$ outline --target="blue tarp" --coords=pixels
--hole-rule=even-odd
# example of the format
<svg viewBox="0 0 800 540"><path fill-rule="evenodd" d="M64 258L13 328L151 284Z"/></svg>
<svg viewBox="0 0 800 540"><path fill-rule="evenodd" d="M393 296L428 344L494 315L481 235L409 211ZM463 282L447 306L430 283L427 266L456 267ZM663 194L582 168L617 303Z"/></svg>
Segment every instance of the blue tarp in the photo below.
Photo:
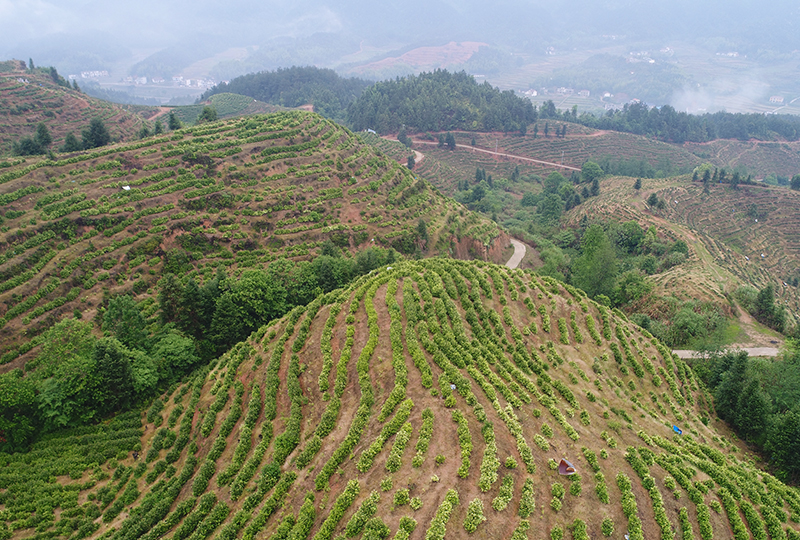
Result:
<svg viewBox="0 0 800 540"><path fill-rule="evenodd" d="M673 431L678 434L680 435L682 434L682 430L676 426L674 424L673 426Z"/></svg>

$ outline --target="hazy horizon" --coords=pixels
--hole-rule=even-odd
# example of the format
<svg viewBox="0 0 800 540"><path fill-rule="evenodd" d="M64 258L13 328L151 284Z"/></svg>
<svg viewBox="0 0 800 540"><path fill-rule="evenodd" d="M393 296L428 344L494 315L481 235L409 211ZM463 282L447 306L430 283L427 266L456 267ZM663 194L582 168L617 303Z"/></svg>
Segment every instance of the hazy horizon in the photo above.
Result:
<svg viewBox="0 0 800 540"><path fill-rule="evenodd" d="M33 59L37 65L54 65L64 76L92 70L107 70L110 76L98 82L105 85L124 85L126 76L168 79L177 76L223 80L250 72L301 64L333 68L343 74L379 79L441 66L483 75L501 87L525 90L564 73L564 68L577 66L597 52L637 61L630 53L641 50L648 53L646 60L669 72L665 88L650 93L657 101L699 110L719 108L719 95L735 97L727 101L735 108L741 99L763 101L766 94L794 91L800 68L800 5L782 0L760 9L745 1L674 2L610 0L499 1L491 5L473 0L387 1L378 4L361 0L333 3L322 0L305 0L293 3L238 1L221 6L208 0L128 3L90 0L0 0L0 17L5 31L0 36L0 55L5 59ZM489 52L465 64L475 46L453 59L411 60L396 58L415 47L444 45L450 42L486 43ZM735 54L736 62L728 62L719 73L702 64L718 56ZM119 87L140 95L152 95L154 89ZM648 86L646 77L633 88Z"/></svg>

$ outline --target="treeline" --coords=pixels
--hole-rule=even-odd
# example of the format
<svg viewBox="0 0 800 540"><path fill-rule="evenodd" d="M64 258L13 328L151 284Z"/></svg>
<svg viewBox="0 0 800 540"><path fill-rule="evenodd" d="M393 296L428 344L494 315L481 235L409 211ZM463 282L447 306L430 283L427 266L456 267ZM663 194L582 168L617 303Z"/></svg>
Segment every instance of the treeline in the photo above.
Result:
<svg viewBox="0 0 800 540"><path fill-rule="evenodd" d="M669 105L649 108L645 103L625 104L622 109L613 109L598 117L588 113L577 115L571 110L559 112L551 100L542 105L540 113L543 118L560 118L597 129L618 131L644 135L679 144L686 142L706 142L718 139L732 139L747 140L751 139L770 140L776 135L785 140L794 141L800 139L800 117L793 115L768 115L757 113L734 113L722 112L694 115L677 111Z"/></svg>
<svg viewBox="0 0 800 540"><path fill-rule="evenodd" d="M787 340L788 347L782 358L776 359L749 358L746 352L730 352L721 356L689 361L695 371L713 392L717 415L730 424L742 438L756 445L768 455L770 465L783 482L800 482L800 344L793 340Z"/></svg>
<svg viewBox="0 0 800 540"><path fill-rule="evenodd" d="M348 107L347 122L353 130L372 129L382 134L397 132L403 127L417 132L458 130L481 131L526 132L527 126L537 120L537 113L530 101L516 96L513 91L501 91L488 83L478 84L473 77L464 72L452 73L445 70L437 70L431 73L424 73L377 83L365 90L361 96Z"/></svg>
<svg viewBox="0 0 800 540"><path fill-rule="evenodd" d="M267 268L246 270L238 280L228 276L221 267L199 284L191 274L183 279L169 273L160 280L157 305L150 299L139 302L129 295L120 295L109 299L99 311L98 322L105 336L99 339L94 336L92 323L77 319L62 320L40 337L41 349L34 359L25 365L25 371L18 369L0 375L0 451L22 450L40 433L86 424L139 405L176 383L193 370L217 357L258 328L298 306L307 304L320 294L342 287L358 276L395 261L396 251L373 247L349 258L341 255L335 246L327 243L321 255L311 261L275 260Z"/></svg>
<svg viewBox="0 0 800 540"><path fill-rule="evenodd" d="M207 91L198 99L198 103L209 99L212 95L225 92L248 96L264 102L287 107L297 107L308 104L313 104L315 112L339 121L343 120L348 107L371 83L362 79L341 77L333 70L314 67L296 67L280 68L272 72L253 73L235 78L228 83L221 83Z"/></svg>

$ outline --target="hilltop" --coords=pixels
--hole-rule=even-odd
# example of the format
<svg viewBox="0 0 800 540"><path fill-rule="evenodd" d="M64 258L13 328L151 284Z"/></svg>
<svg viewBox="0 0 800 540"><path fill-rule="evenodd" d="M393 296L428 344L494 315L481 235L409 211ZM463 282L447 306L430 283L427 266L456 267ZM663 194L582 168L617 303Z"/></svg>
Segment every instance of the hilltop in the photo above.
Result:
<svg viewBox="0 0 800 540"><path fill-rule="evenodd" d="M104 424L50 435L25 454L2 454L3 531L34 537L172 538L181 539L278 537L328 539L341 534L371 538L466 538L472 530L480 538L611 538L746 538L798 538L799 493L753 465L753 456L730 438L711 410L711 396L686 365L646 332L572 288L547 277L479 262L430 259L387 266L266 326L154 402L144 414L124 414ZM568 459L578 474L561 476L559 459Z"/></svg>
<svg viewBox="0 0 800 540"><path fill-rule="evenodd" d="M24 68L24 63L16 61L0 62L0 156L11 154L12 143L23 137L29 137L35 134L37 124L41 122L47 126L53 139L52 148L60 147L68 133L73 133L79 138L83 129L88 127L93 117L102 120L109 131L113 140L134 140L142 127L146 125L145 120L156 114L158 109L151 107L132 107L118 105L88 96L75 89L58 84L47 70L36 69L32 72Z"/></svg>
<svg viewBox="0 0 800 540"><path fill-rule="evenodd" d="M203 124L130 143L62 156L56 161L39 158L4 163L0 180L4 192L0 197L0 301L2 308L0 339L4 364L29 351L41 332L75 311L92 320L111 297L128 294L154 302L158 279L167 273L209 276L218 266L238 274L245 268L260 268L277 259L301 260L317 254L326 240L352 254L369 246L392 248L405 255L445 255L501 261L509 240L494 223L463 208L392 160L357 140L348 130L311 112L287 112Z"/></svg>

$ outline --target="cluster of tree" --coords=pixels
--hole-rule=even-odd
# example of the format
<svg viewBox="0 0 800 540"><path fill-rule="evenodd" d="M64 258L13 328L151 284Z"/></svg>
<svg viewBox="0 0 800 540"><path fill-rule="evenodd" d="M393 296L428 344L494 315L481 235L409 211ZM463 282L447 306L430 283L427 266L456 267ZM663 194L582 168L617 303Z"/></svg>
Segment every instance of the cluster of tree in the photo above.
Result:
<svg viewBox="0 0 800 540"><path fill-rule="evenodd" d="M81 132L81 140L79 141L72 132L68 133L62 146L58 151L65 152L70 152L95 148L107 145L111 142L111 136L103 121L98 118L92 118L90 125Z"/></svg>
<svg viewBox="0 0 800 540"><path fill-rule="evenodd" d="M272 262L266 269L246 270L238 280L229 279L221 272L200 286L193 278L182 283L172 274L167 274L160 283L159 301L162 325L173 324L197 343L198 354L205 360L215 357L245 338L252 332L272 319L277 318L299 305L305 305L319 295L344 286L354 278L396 260L396 252L373 246L352 258L344 257L333 243L327 241L320 255L311 261L295 262L283 259Z"/></svg>
<svg viewBox="0 0 800 540"><path fill-rule="evenodd" d="M105 88L101 87L99 83L92 81L84 81L83 88L84 93L90 96L107 101L120 104L155 106L159 106L163 103L155 98L147 98L133 95L127 92Z"/></svg>
<svg viewBox="0 0 800 540"><path fill-rule="evenodd" d="M640 158L625 158L617 156L607 155L592 158L603 170L607 174L614 176L623 176L643 178L662 178L691 173L692 171L691 167L681 167L674 165L668 157L664 156L658 159L655 164L646 159Z"/></svg>
<svg viewBox="0 0 800 540"><path fill-rule="evenodd" d="M445 134L440 133L438 136L438 141L437 148L444 148L446 145L449 150L455 150L456 146L456 141L454 136L450 131Z"/></svg>
<svg viewBox="0 0 800 540"><path fill-rule="evenodd" d="M714 394L716 411L720 418L729 423L741 437L755 444L765 451L776 474L783 481L800 482L800 343L789 339L782 358L768 359L749 358L746 352L730 352L723 355L691 361L692 367Z"/></svg>
<svg viewBox="0 0 800 540"><path fill-rule="evenodd" d="M720 169L713 167L711 164L705 163L693 169L692 182L702 182L704 187L704 193L708 193L710 184L729 184L733 189L737 190L740 184L755 185L751 175L744 177L737 169L730 177L724 168Z"/></svg>
<svg viewBox="0 0 800 540"><path fill-rule="evenodd" d="M775 304L774 286L769 284L760 290L747 286L740 287L736 292L735 296L742 306L761 323L779 332L785 332L787 323L785 307Z"/></svg>
<svg viewBox="0 0 800 540"><path fill-rule="evenodd" d="M636 65L634 70L626 57L598 53L579 64L555 70L553 73L534 81L534 86L561 87L590 90L594 95L601 95L605 92L616 94L626 94L632 98L638 98L653 103L668 103L675 89L682 88L688 81L675 66L667 62L658 62L651 64L643 62Z"/></svg>
<svg viewBox="0 0 800 540"><path fill-rule="evenodd" d="M459 66L461 68L470 73L493 74L506 70L521 66L524 62L523 58L519 55L515 55L487 46L481 46L468 60Z"/></svg>
<svg viewBox="0 0 800 540"><path fill-rule="evenodd" d="M81 131L81 141L71 132L66 135L63 145L57 149L61 152L71 152L105 146L111 142L111 136L102 120L98 118L93 118L88 127ZM12 151L16 155L40 155L48 152L53 139L45 123L38 123L35 136L29 137L24 137L13 143Z"/></svg>
<svg viewBox="0 0 800 540"><path fill-rule="evenodd" d="M13 143L12 148L13 153L18 156L43 154L47 153L52 142L52 137L47 127L44 123L40 122L37 126L36 133L33 137L24 137Z"/></svg>
<svg viewBox="0 0 800 540"><path fill-rule="evenodd" d="M555 134L556 138L565 138L567 131L567 124L565 123L556 127L556 131ZM549 138L550 132L550 127L549 122L545 122L544 126L543 131L545 138ZM535 123L534 127L533 132L534 139L538 138L539 129L539 125ZM539 112L542 116L543 119L545 112L543 108L543 110Z"/></svg>
<svg viewBox="0 0 800 540"><path fill-rule="evenodd" d="M541 118L560 118L597 129L618 131L644 135L679 144L689 141L694 142L706 142L718 139L732 139L747 140L752 139L771 140L775 134L786 140L792 141L800 139L800 118L794 115L768 115L757 113L735 113L721 112L696 115L676 111L672 106L650 107L644 103L625 104L622 109L613 109L598 117L588 113L577 116L572 109L560 113L550 99L540 107Z"/></svg>
<svg viewBox="0 0 800 540"><path fill-rule="evenodd" d="M356 277L395 261L397 257L395 250L372 247L353 257L344 257L333 244L327 242L321 255L310 261L295 262L283 259L272 262L266 269L247 270L237 279L229 278L220 266L216 274L201 283L190 277L182 280L173 274L166 274L159 283L159 320L155 323L144 319L142 307L129 295L110 298L100 316L104 338L98 339L92 335L92 323L71 319L58 323L43 336L41 352L25 368L0 375L0 451L24 448L38 433L96 421L110 414L136 406L180 379L195 368L220 355L258 328L299 305L305 305L321 294L344 286ZM174 254L170 257L173 269L180 258Z"/></svg>
<svg viewBox="0 0 800 540"><path fill-rule="evenodd" d="M649 276L659 273L684 262L688 254L688 245L683 241L669 242L658 236L655 226L644 230L636 221L590 223L585 216L577 228L530 229L538 233L528 237L538 249L543 265L538 272L560 279L582 289L599 303L623 309L636 322L670 346L681 346L705 343L710 340L719 340L727 324L724 315L718 306L695 301L684 302L672 297L656 297L653 293L654 284Z"/></svg>
<svg viewBox="0 0 800 540"><path fill-rule="evenodd" d="M599 195L600 191L600 186L599 182L604 173L596 163L590 161L583 165L581 174L574 174L569 181L564 176L557 172L551 173L543 182L543 190L539 193L528 192L523 195L521 202L522 207L531 207L535 206L543 224L553 225L557 223L563 213L579 205L587 199Z"/></svg>
<svg viewBox="0 0 800 540"><path fill-rule="evenodd" d="M58 73L55 67L52 66L48 67L35 67L32 59L29 59L28 70L31 73L38 73L49 76L56 85L75 90L80 91L76 80L71 84Z"/></svg>
<svg viewBox="0 0 800 540"><path fill-rule="evenodd" d="M287 107L296 107L312 103L315 111L327 117L340 121L344 119L347 108L371 83L361 79L340 77L334 70L311 67L295 67L281 68L271 72L252 73L235 78L227 83L222 83L208 90L198 99L198 103L206 100L215 94L228 92L252 97L264 102Z"/></svg>
<svg viewBox="0 0 800 540"><path fill-rule="evenodd" d="M444 69L380 82L364 90L363 94L348 107L347 122L353 130L373 129L382 134L396 132L403 126L416 132L457 130L480 131L526 132L528 125L536 121L537 113L530 101L516 96L513 91L501 91L488 83L478 84L472 76L464 72L452 73Z"/></svg>

